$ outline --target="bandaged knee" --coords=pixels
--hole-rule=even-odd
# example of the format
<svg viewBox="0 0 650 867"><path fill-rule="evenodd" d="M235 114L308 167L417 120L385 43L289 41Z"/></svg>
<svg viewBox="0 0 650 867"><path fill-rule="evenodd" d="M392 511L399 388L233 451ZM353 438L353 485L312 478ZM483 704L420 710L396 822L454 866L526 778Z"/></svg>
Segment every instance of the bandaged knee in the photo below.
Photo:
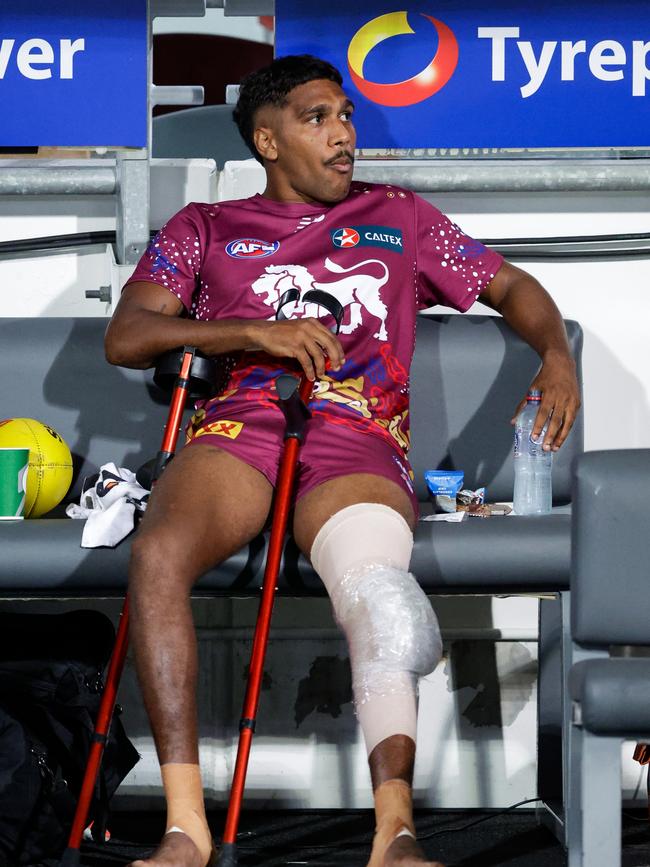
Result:
<svg viewBox="0 0 650 867"><path fill-rule="evenodd" d="M198 765L182 763L166 763L160 766L167 805L167 822L165 834L181 832L191 839L201 854L203 863L207 864L210 858L212 847L212 838L206 818L200 769Z"/></svg>
<svg viewBox="0 0 650 867"><path fill-rule="evenodd" d="M330 594L336 620L347 638L351 661L355 706L364 735L368 754L385 738L398 734L405 735L415 740L417 716L417 683L419 678L434 670L441 657L442 645L437 619L428 599L408 569L413 543L412 533L404 518L396 511L382 504L364 503L344 508L325 523L315 538L310 559Z"/></svg>

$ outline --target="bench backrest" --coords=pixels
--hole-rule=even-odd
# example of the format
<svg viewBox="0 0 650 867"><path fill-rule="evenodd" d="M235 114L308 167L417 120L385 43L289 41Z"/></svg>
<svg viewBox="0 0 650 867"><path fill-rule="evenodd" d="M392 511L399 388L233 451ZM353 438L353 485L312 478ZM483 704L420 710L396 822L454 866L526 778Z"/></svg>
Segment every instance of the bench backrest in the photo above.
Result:
<svg viewBox="0 0 650 867"><path fill-rule="evenodd" d="M644 495L650 488L650 448L587 452L575 462L572 517L571 614L573 639L579 643L606 646L611 644L650 645L650 595L648 588L650 576L647 508Z"/></svg>
<svg viewBox="0 0 650 867"><path fill-rule="evenodd" d="M103 335L108 321L104 318L0 318L0 418L33 417L55 428L71 447L75 468L73 483L66 502L78 500L83 479L109 460L134 470L158 452L167 413L166 397L153 385L151 371L136 371L108 366L103 355ZM442 467L464 469L466 486L486 485L491 499L512 499L512 429L508 420L539 366L539 357L498 318L487 316L444 316L427 314L418 317L417 345L412 375L412 457L419 499L428 500L422 471ZM569 465L574 454L582 450L582 419L554 461L554 494L556 501L568 501L570 494ZM580 357L581 331L576 322L567 324L575 356Z"/></svg>
<svg viewBox="0 0 650 867"><path fill-rule="evenodd" d="M519 401L523 398L540 364L539 356L506 325L500 317L493 316L421 314L418 318L416 351L412 369L411 420L412 442L411 459L416 478L418 499L427 501L424 470L441 468L464 470L466 487L486 486L489 501L512 501L514 478L513 459L513 430L510 420ZM583 451L583 417L581 412L564 446L554 456L553 479L553 499L556 504L569 502L571 494L571 464L575 455ZM565 322L581 383L582 330L576 321Z"/></svg>
<svg viewBox="0 0 650 867"><path fill-rule="evenodd" d="M84 477L95 473L101 464L111 461L134 470L158 452L167 411L165 397L152 383L152 372L129 370L109 365L104 358L103 341L107 318L42 318L0 319L0 361L7 374L0 379L0 418L31 417L50 425L65 439L73 455L74 471L73 482L65 502L78 501Z"/></svg>

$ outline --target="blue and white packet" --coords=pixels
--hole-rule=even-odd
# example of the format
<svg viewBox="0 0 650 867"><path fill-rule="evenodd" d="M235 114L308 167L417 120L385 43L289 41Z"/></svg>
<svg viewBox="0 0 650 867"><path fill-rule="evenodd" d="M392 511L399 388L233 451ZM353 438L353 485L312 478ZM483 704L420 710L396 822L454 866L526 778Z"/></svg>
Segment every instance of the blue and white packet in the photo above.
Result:
<svg viewBox="0 0 650 867"><path fill-rule="evenodd" d="M456 470L425 470L425 479L429 492L433 499L437 511L450 513L456 511L456 498L458 493L462 487L464 479L464 471Z"/></svg>

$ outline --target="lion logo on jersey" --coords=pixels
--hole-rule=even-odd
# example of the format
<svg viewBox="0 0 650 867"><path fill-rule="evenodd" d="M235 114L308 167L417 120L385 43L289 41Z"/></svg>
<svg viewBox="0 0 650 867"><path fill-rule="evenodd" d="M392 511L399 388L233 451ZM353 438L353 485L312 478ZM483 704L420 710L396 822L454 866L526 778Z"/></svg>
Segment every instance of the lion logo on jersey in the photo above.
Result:
<svg viewBox="0 0 650 867"><path fill-rule="evenodd" d="M386 326L387 308L381 299L380 289L389 279L389 268L380 260L368 259L346 269L327 258L324 264L326 269L334 274L345 275L336 280L321 282L315 280L306 267L299 265L268 265L263 274L252 283L252 290L269 306L275 309L281 296L289 289L297 289L300 294L292 309L287 304L287 315L290 319L317 316L318 304L301 302L300 297L307 291L316 289L327 292L334 296L346 310L340 330L344 335L353 332L363 321L363 311L380 320L379 330L372 336L381 341L387 341L388 337ZM379 277L358 270L372 264L380 265L384 274Z"/></svg>

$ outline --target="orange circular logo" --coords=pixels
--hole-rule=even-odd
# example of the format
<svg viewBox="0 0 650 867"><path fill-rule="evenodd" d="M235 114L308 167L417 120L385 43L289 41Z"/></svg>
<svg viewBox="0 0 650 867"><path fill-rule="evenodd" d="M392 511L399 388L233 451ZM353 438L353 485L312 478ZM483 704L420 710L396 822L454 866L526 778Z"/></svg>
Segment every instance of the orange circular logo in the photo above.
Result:
<svg viewBox="0 0 650 867"><path fill-rule="evenodd" d="M362 94L373 102L386 106L401 107L415 104L428 98L444 87L455 71L458 61L458 43L452 30L442 22L428 15L421 13L435 28L438 38L438 48L433 58L427 66L411 78L398 82L385 84L369 81L364 77L363 69L365 61L372 48L395 35L415 34L408 23L406 10L381 15L367 22L353 36L348 47L348 66L353 83Z"/></svg>

